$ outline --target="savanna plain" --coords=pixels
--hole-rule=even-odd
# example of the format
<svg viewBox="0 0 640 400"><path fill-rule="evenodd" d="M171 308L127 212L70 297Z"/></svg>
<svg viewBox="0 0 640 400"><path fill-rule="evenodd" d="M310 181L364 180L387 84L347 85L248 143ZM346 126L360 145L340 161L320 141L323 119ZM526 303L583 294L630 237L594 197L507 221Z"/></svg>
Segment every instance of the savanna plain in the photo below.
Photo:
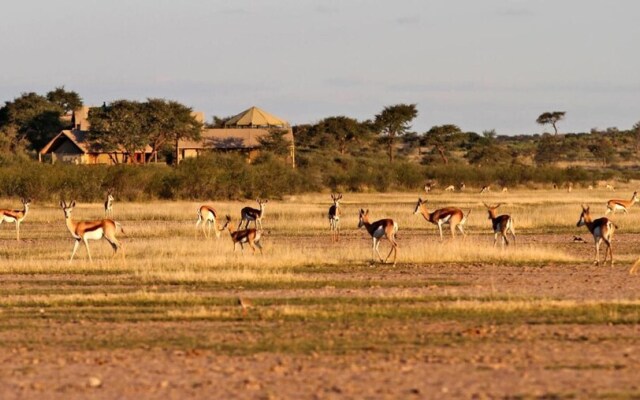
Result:
<svg viewBox="0 0 640 400"><path fill-rule="evenodd" d="M90 241L93 264L82 247L71 264L68 260L74 243L64 223L63 212L57 204L34 201L21 229L21 242L15 241L15 225L0 224L0 391L3 399L146 398L319 398L592 398L615 399L640 397L640 276L628 275L629 268L640 255L640 206L612 217L619 227L613 239L615 266L595 266L593 240L586 227L576 227L583 202L591 205L593 217L603 216L608 198L629 199L634 188L611 191L516 190L479 195L474 188L461 193L343 194L340 241L331 242L327 212L331 202L328 193L270 199L264 217L263 255L235 251L228 232L207 239L195 227L197 206L211 203L221 216L229 213L237 226L240 209L252 201L114 203L114 218L121 223L126 234L118 234L127 256L111 258L111 247L104 241ZM397 266L371 262L371 240L365 229L357 230L359 208L369 209L373 220L390 217L399 222ZM413 213L418 197L428 198L430 208L453 205L471 211L466 227L469 236L440 241L436 227ZM503 250L493 246L493 233L483 203L502 203L499 212L513 215L518 243ZM102 218L102 204L78 204L72 215L77 219ZM3 199L2 207L17 207L16 199ZM386 255L390 245L384 240L380 252ZM239 299L250 306L244 309L237 304Z"/></svg>

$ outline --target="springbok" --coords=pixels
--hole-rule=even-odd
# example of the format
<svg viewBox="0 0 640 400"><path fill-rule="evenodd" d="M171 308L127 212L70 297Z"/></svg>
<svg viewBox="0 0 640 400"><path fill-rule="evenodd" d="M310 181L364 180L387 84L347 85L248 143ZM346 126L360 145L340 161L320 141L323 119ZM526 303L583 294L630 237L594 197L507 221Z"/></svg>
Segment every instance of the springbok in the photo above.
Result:
<svg viewBox="0 0 640 400"><path fill-rule="evenodd" d="M104 203L105 217L113 217L113 202L114 204L113 188L109 188L107 192L107 196L105 201Z"/></svg>
<svg viewBox="0 0 640 400"><path fill-rule="evenodd" d="M637 272L637 270L640 266L640 259L638 259L633 265L629 271L629 274L632 275L636 274Z"/></svg>
<svg viewBox="0 0 640 400"><path fill-rule="evenodd" d="M513 239L514 245L516 242L516 236L514 231L514 227L513 220L511 216L506 214L502 215L496 216L496 211L502 204L498 204L494 206L490 206L483 202L488 211L488 217L492 222L492 226L494 233L494 247L496 246L498 238L498 234L502 236L502 242L501 240L502 247L510 245L506 235L508 230L511 234Z"/></svg>
<svg viewBox="0 0 640 400"><path fill-rule="evenodd" d="M72 261L77 251L80 241L84 242L90 262L92 262L91 254L89 249L88 240L98 240L103 238L107 240L112 247L113 251L113 256L115 256L118 250L122 247L116 237L118 227L123 234L124 232L120 224L110 219L105 219L90 221L76 221L71 218L72 211L76 204L75 199L69 206L61 199L60 206L64 212L66 225L69 231L75 240L74 247L69 262ZM124 250L123 252L123 260L124 258Z"/></svg>
<svg viewBox="0 0 640 400"><path fill-rule="evenodd" d="M444 190L446 191L453 192L455 189L456 188L452 185L447 186Z"/></svg>
<svg viewBox="0 0 640 400"><path fill-rule="evenodd" d="M607 209L604 215L608 215L611 211L615 214L616 211L621 210L626 214L629 208L631 208L636 202L640 201L637 191L634 191L632 196L630 200L612 199L607 202Z"/></svg>
<svg viewBox="0 0 640 400"><path fill-rule="evenodd" d="M616 191L615 190L614 186L610 184L606 184L605 188L608 190L612 191Z"/></svg>
<svg viewBox="0 0 640 400"><path fill-rule="evenodd" d="M340 208L340 202L342 198L342 194L336 194L338 195L331 194L331 198L334 204L329 208L328 215L332 237L332 241L339 241L340 227L340 214L341 216Z"/></svg>
<svg viewBox="0 0 640 400"><path fill-rule="evenodd" d="M502 186L502 193L508 193L508 187L504 186L503 188Z"/></svg>
<svg viewBox="0 0 640 400"><path fill-rule="evenodd" d="M449 225L450 227L452 237L455 238L455 231L456 227L465 237L466 235L463 227L466 222L471 210L465 215L461 209L454 207L447 207L436 210L430 213L426 207L427 199L423 200L419 198L414 210L414 214L420 214L429 222L438 226L441 240L443 239L442 225Z"/></svg>
<svg viewBox="0 0 640 400"><path fill-rule="evenodd" d="M490 185L486 185L481 188L480 194L489 193L491 190Z"/></svg>
<svg viewBox="0 0 640 400"><path fill-rule="evenodd" d="M262 255L262 247L260 241L262 235L262 231L253 228L249 229L237 230L234 229L231 223L231 217L228 215L226 215L226 222L220 230L224 230L227 229L234 244L234 253L238 244L240 244L242 253L243 252L245 243L249 245L255 255L256 246L259 250Z"/></svg>
<svg viewBox="0 0 640 400"><path fill-rule="evenodd" d="M217 213L213 207L207 205L203 205L198 208L197 213L198 218L196 224L196 236L197 234L197 229L200 224L202 224L202 231L205 238L211 237L211 231L212 225L214 228L214 232L217 238L220 238L220 231L217 227ZM208 225L208 235L205 229L205 225Z"/></svg>
<svg viewBox="0 0 640 400"><path fill-rule="evenodd" d="M372 238L373 242L372 247L372 262L375 262L375 254L377 254L381 262L384 263L388 260L392 252L394 253L393 265L396 266L397 251L398 245L395 239L395 236L398 231L398 224L391 219L384 219L378 220L372 223L369 220L369 210L360 209L358 228L359 230L363 225ZM391 249L387 257L383 260L379 252L379 248L380 242L382 237L386 237L389 241L391 245Z"/></svg>
<svg viewBox="0 0 640 400"><path fill-rule="evenodd" d="M590 210L588 206L582 205L582 212L577 223L578 227L586 225L593 236L595 243L595 259L594 264L599 266L599 252L600 244L604 241L607 246L603 263L606 264L607 254L610 254L611 258L611 266L613 266L612 240L614 232L618 227L606 217L599 218L592 221L590 214Z"/></svg>
<svg viewBox="0 0 640 400"><path fill-rule="evenodd" d="M265 206L268 202L268 200L262 200L258 198L256 201L259 205L259 210L251 207L244 207L241 211L241 219L237 229L239 229L242 227L242 223L246 221L245 229L248 229L250 222L253 221L256 229L262 230L262 219L264 216L265 210Z"/></svg>
<svg viewBox="0 0 640 400"><path fill-rule="evenodd" d="M20 198L23 205L23 210L18 210L0 209L0 225L2 222L15 223L16 225L16 233L17 241L20 241L20 224L25 218L29 210L31 199Z"/></svg>

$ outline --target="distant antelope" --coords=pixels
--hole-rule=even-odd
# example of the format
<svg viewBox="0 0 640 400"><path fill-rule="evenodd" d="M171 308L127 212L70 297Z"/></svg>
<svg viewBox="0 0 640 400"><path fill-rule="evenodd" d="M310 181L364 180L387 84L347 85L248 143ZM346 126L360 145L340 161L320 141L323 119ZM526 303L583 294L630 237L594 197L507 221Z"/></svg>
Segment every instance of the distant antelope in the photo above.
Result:
<svg viewBox="0 0 640 400"><path fill-rule="evenodd" d="M70 263L77 251L80 241L84 242L90 262L92 262L88 244L88 240L98 240L103 238L107 240L112 247L114 256L122 246L116 238L116 234L118 227L123 234L124 232L120 224L110 219L105 219L90 221L78 221L72 220L71 215L72 211L76 204L73 200L69 206L64 201L60 201L60 206L64 212L66 225L69 231L75 240L74 247L71 256Z"/></svg>
<svg viewBox="0 0 640 400"><path fill-rule="evenodd" d="M241 211L241 219L237 229L241 228L244 221L246 220L245 229L248 229L250 221L253 221L255 229L262 229L262 219L264 216L266 202L267 204L269 200L262 200L258 198L256 201L259 205L259 210L251 207L244 207Z"/></svg>
<svg viewBox="0 0 640 400"><path fill-rule="evenodd" d="M486 185L481 188L480 194L487 193L491 191L490 186L491 185Z"/></svg>
<svg viewBox="0 0 640 400"><path fill-rule="evenodd" d="M494 233L494 246L495 248L498 239L498 235L502 235L502 247L510 245L506 235L508 230L511 234L513 239L514 245L516 241L516 236L514 231L514 227L513 220L510 215L502 215L496 216L496 209L502 205L498 204L494 206L490 206L485 203L483 203L487 209L489 218L492 222L492 226Z"/></svg>
<svg viewBox="0 0 640 400"><path fill-rule="evenodd" d="M631 274L632 275L637 273L637 270L640 266L640 259L638 259L633 265L631 269L629 270L629 274Z"/></svg>
<svg viewBox="0 0 640 400"><path fill-rule="evenodd" d="M466 235L463 227L467 220L469 213L465 216L461 209L454 207L447 207L436 210L430 213L429 212L426 205L427 201L419 198L414 210L414 214L420 214L429 222L438 226L441 240L443 239L442 225L449 225L450 227L452 237L455 238L455 231L456 227L465 237Z"/></svg>
<svg viewBox="0 0 640 400"><path fill-rule="evenodd" d="M459 191L464 191L466 188L466 186L464 182L460 182L458 186Z"/></svg>
<svg viewBox="0 0 640 400"><path fill-rule="evenodd" d="M450 185L448 186L443 190L450 192L453 192L455 189L456 188L452 185Z"/></svg>
<svg viewBox="0 0 640 400"><path fill-rule="evenodd" d="M104 203L105 217L113 217L113 202L114 204L113 188L109 188L107 192L107 196L105 201Z"/></svg>
<svg viewBox="0 0 640 400"><path fill-rule="evenodd" d="M588 189L587 187L588 190L593 190L593 185L588 185Z"/></svg>
<svg viewBox="0 0 640 400"><path fill-rule="evenodd" d="M242 252L244 249L244 244L248 244L252 250L255 255L256 247L260 250L261 255L262 253L262 247L260 241L262 235L262 231L253 228L249 229L237 230L234 229L231 223L231 217L228 215L226 215L226 221L221 230L227 229L229 232L234 245L234 253L238 244L240 244Z"/></svg>
<svg viewBox="0 0 640 400"><path fill-rule="evenodd" d="M557 190L558 188L558 186L555 182L552 187L553 187L554 190Z"/></svg>
<svg viewBox="0 0 640 400"><path fill-rule="evenodd" d="M396 266L397 251L398 245L395 239L395 236L398 231L398 224L391 219L383 219L370 223L369 218L369 210L360 209L358 228L365 227L367 231L371 236L373 241L372 250L372 261L375 261L375 254L377 254L381 262L386 263L392 252L394 253L393 265ZM384 237L387 238L391 244L391 249L385 260L383 260L379 252L380 239Z"/></svg>
<svg viewBox="0 0 640 400"><path fill-rule="evenodd" d="M605 187L606 189L611 191L615 191L614 185L613 187L611 184L607 184Z"/></svg>
<svg viewBox="0 0 640 400"><path fill-rule="evenodd" d="M572 184L571 182L567 184L567 192L570 193L572 192L573 188L573 182Z"/></svg>
<svg viewBox="0 0 640 400"><path fill-rule="evenodd" d="M0 225L2 222L15 223L16 225L16 233L17 241L20 241L20 224L25 218L29 210L31 199L20 198L23 205L23 210L18 210L0 209Z"/></svg>
<svg viewBox="0 0 640 400"><path fill-rule="evenodd" d="M506 193L508 192L508 188L506 186L502 188L502 193Z"/></svg>
<svg viewBox="0 0 640 400"><path fill-rule="evenodd" d="M430 183L427 183L426 185L425 183L424 190L426 193L430 193L433 187L434 186Z"/></svg>
<svg viewBox="0 0 640 400"><path fill-rule="evenodd" d="M592 221L589 211L589 207L582 205L582 212L576 226L581 226L586 225L589 230L592 234L595 242L595 259L594 264L599 266L599 250L600 244L604 241L607 246L603 263L606 264L607 255L610 254L611 258L611 266L613 266L613 256L611 243L613 238L614 231L618 228L612 221L605 217L599 218Z"/></svg>
<svg viewBox="0 0 640 400"><path fill-rule="evenodd" d="M200 224L202 224L202 231L205 238L211 237L211 229L213 225L215 236L220 239L220 230L216 228L218 227L217 222L218 217L217 213L213 207L207 205L203 205L198 208L197 213L198 219L196 223L196 236L197 234L197 229ZM208 225L208 235L205 229L205 225Z"/></svg>
<svg viewBox="0 0 640 400"><path fill-rule="evenodd" d="M611 211L615 214L616 211L621 210L626 214L629 208L631 208L636 202L640 201L637 191L634 192L630 200L626 200L614 199L607 201L607 209L604 215L608 215Z"/></svg>
<svg viewBox="0 0 640 400"><path fill-rule="evenodd" d="M336 194L338 195L331 194L331 198L334 204L329 208L328 215L332 237L332 241L338 241L340 232L340 218L341 214L340 207L340 202L342 198L342 194Z"/></svg>

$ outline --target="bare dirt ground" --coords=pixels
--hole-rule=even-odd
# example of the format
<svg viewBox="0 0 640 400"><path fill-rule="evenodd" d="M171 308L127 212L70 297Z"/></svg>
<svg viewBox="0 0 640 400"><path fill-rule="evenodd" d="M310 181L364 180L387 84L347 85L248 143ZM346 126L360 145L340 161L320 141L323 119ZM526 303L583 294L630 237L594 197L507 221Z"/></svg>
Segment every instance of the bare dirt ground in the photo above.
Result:
<svg viewBox="0 0 640 400"><path fill-rule="evenodd" d="M292 287L286 283L271 288L169 284L145 286L121 270L122 280L105 287L102 274L2 274L3 297L10 299L23 293L45 293L54 285L57 293L119 293L144 289L150 292L195 293L203 303L190 304L188 309L178 303L101 304L78 300L57 305L6 301L0 308L0 391L2 399L225 398L271 399L298 398L322 399L349 398L640 398L640 306L640 278L628 276L629 261L612 267L592 266L593 248L589 235L586 243L574 243L568 234L522 235L522 242L554 247L581 258L585 262L538 265L512 265L487 263L378 266L371 268L366 264L306 273L303 267L297 274L315 276L330 283L310 287ZM534 309L537 300L580 306L627 302L626 309L615 308L581 320L571 315L573 308L558 316ZM523 314L483 314L473 307L465 309L461 302L474 301L481 305L524 299L535 304ZM634 235L618 235L616 252L628 260L640 243ZM287 307L329 310L327 315L285 313L272 299L285 300ZM252 298L256 304L245 316L233 304L238 295ZM399 310L399 318L379 316L387 309L377 308L387 298ZM194 318L168 317L167 311L193 312L203 311L203 316ZM463 311L451 314L431 314L443 304ZM368 246L362 235L346 239L351 245ZM316 238L299 238L308 246L318 246ZM349 310L341 318L331 318L332 310ZM359 284L345 288L330 282L351 281ZM405 236L402 240L426 240L418 236Z"/></svg>

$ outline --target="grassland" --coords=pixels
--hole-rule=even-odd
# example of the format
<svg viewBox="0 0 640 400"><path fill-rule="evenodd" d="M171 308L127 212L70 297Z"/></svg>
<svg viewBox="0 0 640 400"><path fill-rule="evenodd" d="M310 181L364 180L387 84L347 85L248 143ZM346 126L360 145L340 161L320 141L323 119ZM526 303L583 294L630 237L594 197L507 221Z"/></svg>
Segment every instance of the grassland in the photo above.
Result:
<svg viewBox="0 0 640 400"><path fill-rule="evenodd" d="M467 225L468 237L440 242L436 227L412 213L419 194L345 194L342 220L343 236L337 244L330 241L326 212L330 204L328 194L297 196L268 202L265 219L264 256L235 252L228 233L207 240L195 228L197 202L115 203L115 219L122 223L127 235L120 235L127 258L113 257L107 242L90 242L94 263L89 263L82 247L73 263L67 262L73 245L58 205L35 202L21 230L22 242L16 243L14 225L0 224L0 330L1 388L6 397L97 398L189 398L214 393L221 397L266 398L440 398L444 397L581 398L625 398L640 395L637 373L640 362L639 324L640 320L640 281L626 272L638 255L640 208L613 217L620 228L614 240L615 267L593 267L593 244L586 228L576 228L581 203L590 203L595 216L603 215L607 198L630 198L633 187L615 193L600 191L518 191L480 196L476 191L427 195L431 207L455 205L471 212ZM400 225L398 266L371 264L371 241L364 230L356 230L358 209L370 208L373 218L393 217ZM482 202L503 204L500 211L514 216L518 244L505 250L492 247L493 237ZM74 218L91 219L102 217L101 204L80 204L74 211ZM210 201L220 214L236 217L245 203ZM243 313L237 298L249 299L253 306ZM573 236L583 237L587 243L575 242Z"/></svg>

